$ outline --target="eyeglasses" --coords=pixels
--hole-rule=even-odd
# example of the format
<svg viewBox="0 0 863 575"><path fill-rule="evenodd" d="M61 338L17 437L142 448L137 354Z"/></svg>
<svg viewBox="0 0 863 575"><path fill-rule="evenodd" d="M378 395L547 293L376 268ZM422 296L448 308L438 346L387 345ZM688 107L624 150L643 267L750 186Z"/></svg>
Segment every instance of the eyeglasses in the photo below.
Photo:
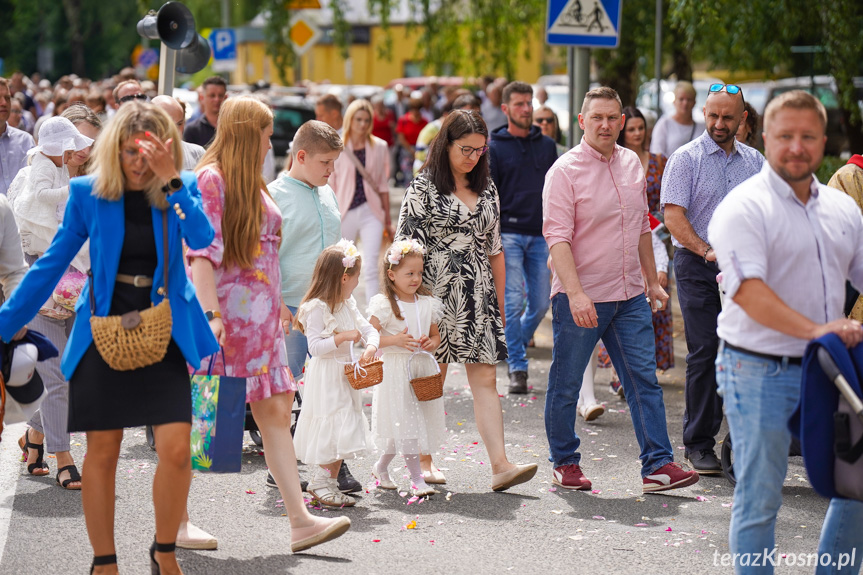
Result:
<svg viewBox="0 0 863 575"><path fill-rule="evenodd" d="M149 100L148 95L141 93L133 94L125 96L119 99L120 104L128 102L136 99L139 100L145 101Z"/></svg>
<svg viewBox="0 0 863 575"><path fill-rule="evenodd" d="M12 109L11 111L10 109L10 114L14 114L19 115L23 114L23 111L21 110Z"/></svg>
<svg viewBox="0 0 863 575"><path fill-rule="evenodd" d="M732 84L715 83L710 85L709 90L710 93L718 93L724 91L732 95L740 93L742 94L742 90L739 86Z"/></svg>
<svg viewBox="0 0 863 575"><path fill-rule="evenodd" d="M487 145L485 145L479 148L476 148L468 146L463 146L453 142L457 146L461 149L462 155L466 157L469 157L476 152L478 157L483 156L489 149Z"/></svg>
<svg viewBox="0 0 863 575"><path fill-rule="evenodd" d="M549 123L549 124L554 123L554 121L553 117L538 117L534 119L534 122L538 124Z"/></svg>

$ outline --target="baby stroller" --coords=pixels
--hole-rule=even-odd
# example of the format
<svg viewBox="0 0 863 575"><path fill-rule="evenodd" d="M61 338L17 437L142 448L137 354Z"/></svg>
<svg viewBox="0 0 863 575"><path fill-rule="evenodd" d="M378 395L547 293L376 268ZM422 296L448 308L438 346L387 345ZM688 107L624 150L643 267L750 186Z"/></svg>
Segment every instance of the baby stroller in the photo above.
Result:
<svg viewBox="0 0 863 575"><path fill-rule="evenodd" d="M817 407L821 411L805 424L808 448L806 466L812 485L820 494L830 497L834 496L833 489L845 489L839 496L857 498L863 493L863 487L860 483L860 474L852 468L860 466L860 459L863 455L863 437L860 432L863 427L863 401L854 387L847 381L827 347L818 346L814 353L821 371L835 387L831 395L838 396L838 408L822 387L817 389L817 381L812 381L811 368L804 373L803 390L798 411L792 416L791 427L802 431L804 427L801 405L804 399L811 404L811 397L817 397L823 400ZM730 434L726 434L721 451L722 472L732 485L736 484L733 466L733 448ZM793 436L789 456L803 456L803 449L800 440ZM830 335L818 340L819 343L830 342ZM832 412L832 421L825 421L825 414ZM819 424L820 429L814 431L812 422ZM834 469L844 468L844 473L834 473ZM838 349L845 350L840 342ZM810 439L809 434L817 439ZM818 457L819 461L811 461Z"/></svg>
<svg viewBox="0 0 863 575"><path fill-rule="evenodd" d="M733 447L730 432L723 438L720 456L720 460L722 471L722 475L729 481L732 486L736 485L736 479L733 467ZM789 457L802 456L802 451L800 441L796 438L792 437L791 444L789 450Z"/></svg>

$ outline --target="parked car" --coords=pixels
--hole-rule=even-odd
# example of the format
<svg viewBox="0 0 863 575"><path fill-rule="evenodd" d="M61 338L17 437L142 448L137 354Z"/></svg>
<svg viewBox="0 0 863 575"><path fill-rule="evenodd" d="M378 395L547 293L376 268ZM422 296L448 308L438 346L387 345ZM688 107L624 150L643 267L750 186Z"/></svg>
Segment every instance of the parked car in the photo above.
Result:
<svg viewBox="0 0 863 575"><path fill-rule="evenodd" d="M273 100L274 119L273 132L271 139L274 153L277 159L283 158L287 155L290 144L300 126L307 121L315 119L315 113L313 104L304 98L296 96L286 96Z"/></svg>

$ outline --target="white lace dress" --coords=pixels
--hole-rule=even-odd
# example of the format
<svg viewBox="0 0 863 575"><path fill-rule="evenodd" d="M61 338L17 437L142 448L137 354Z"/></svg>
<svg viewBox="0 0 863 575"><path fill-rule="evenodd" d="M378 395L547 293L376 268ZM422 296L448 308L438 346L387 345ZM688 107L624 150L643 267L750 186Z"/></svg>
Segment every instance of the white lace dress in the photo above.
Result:
<svg viewBox="0 0 863 575"><path fill-rule="evenodd" d="M296 457L308 465L328 464L338 460L354 458L365 454L371 442L368 420L362 410L361 392L351 388L344 373L344 364L351 362L351 342L346 342L337 347L334 340L334 334L359 329L367 343L379 347L379 334L358 311L355 300L351 298L332 311L326 303L316 298L300 305L297 318L303 324L311 358L306 369L302 393L303 403L294 437ZM360 352L355 352L355 358L359 358Z"/></svg>
<svg viewBox="0 0 863 575"><path fill-rule="evenodd" d="M372 408L372 435L378 448L384 451L389 440L394 440L397 452L401 454L417 454L417 443L421 453L434 453L444 441L446 432L443 398L422 402L418 401L409 382L408 364L412 351L398 346L383 347L384 375L383 382L375 387ZM408 327L408 332L416 338L429 334L430 325L441 321L444 312L443 303L434 297L417 295L416 303L400 302L403 319L396 318L386 296L379 294L371 299L367 315L377 317L382 327L381 335L396 335ZM437 372L434 358L424 354L418 354L410 364L414 378L430 375Z"/></svg>

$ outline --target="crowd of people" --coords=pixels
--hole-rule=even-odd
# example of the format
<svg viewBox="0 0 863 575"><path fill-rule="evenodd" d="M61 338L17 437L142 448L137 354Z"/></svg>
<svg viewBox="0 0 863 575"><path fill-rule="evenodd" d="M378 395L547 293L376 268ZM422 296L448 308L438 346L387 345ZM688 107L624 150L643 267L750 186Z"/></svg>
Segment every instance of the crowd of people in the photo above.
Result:
<svg viewBox="0 0 863 575"><path fill-rule="evenodd" d="M413 497L433 497L447 480L433 460L446 432L444 398L421 402L408 380L446 373L449 363L464 364L473 399L476 424L491 463L490 489L500 492L531 480L538 466L509 461L495 365L507 361L510 394L528 393L532 336L551 308L553 339L544 417L555 486L588 491L594 486L583 468L575 417L593 421L605 409L594 393L595 366L606 357L619 378L613 388L627 403L638 445L644 494L682 488L722 471L714 450L724 413L734 441L737 482L729 536L731 552L741 555L771 550L791 434L786 424L800 396L801 359L808 340L835 332L849 348L863 340L861 323L845 317L846 280L863 289L863 158L854 155L830 189L812 176L824 153L826 114L820 101L803 92L790 92L769 103L763 119L765 155L750 145L760 125L738 85L711 84L701 125L693 120L694 87L682 81L675 91L675 111L650 130L645 116L605 86L587 92L578 120L584 139L570 150L563 146L556 116L525 82L488 81L478 94L453 87L407 99L400 114L377 101L319 98L315 116L297 130L284 171L276 177L271 146L274 116L264 97L228 96L225 80L212 76L201 85L201 113L187 124L184 104L130 77L108 84L63 77L54 85L18 74L0 81L0 281L6 301L0 308L0 338L13 343L32 330L46 335L63 356L38 365L47 393L19 443L30 475L48 475L45 452L56 454L56 484L81 492L95 573L116 573L113 513L116 469L125 427L152 426L159 461L153 486L155 537L150 550L153 572L180 573L175 547L214 548L218 540L189 521L191 401L188 376L211 373L245 379L246 399L262 435L270 485L281 490L294 553L333 540L351 529L350 518L313 516L303 500L303 490L327 508L353 507L360 486L346 462L373 453L376 488L400 489L390 464L400 454L408 470ZM99 319L112 315L143 322L168 303L171 326L167 346L135 370L112 364L95 337ZM687 346L683 440L688 468L675 461L658 372L674 366L670 286L678 292ZM862 547L863 502L832 498L818 552L834 556ZM359 378L377 357L383 362L383 377L373 393L370 423L347 373ZM397 222L391 220L389 193L396 163L406 186ZM69 432L87 432L87 457L80 474L69 450ZM304 403L292 438L290 420L300 377ZM738 561L737 573L769 572ZM352 295L363 279L365 302ZM298 459L311 471L301 482Z"/></svg>

